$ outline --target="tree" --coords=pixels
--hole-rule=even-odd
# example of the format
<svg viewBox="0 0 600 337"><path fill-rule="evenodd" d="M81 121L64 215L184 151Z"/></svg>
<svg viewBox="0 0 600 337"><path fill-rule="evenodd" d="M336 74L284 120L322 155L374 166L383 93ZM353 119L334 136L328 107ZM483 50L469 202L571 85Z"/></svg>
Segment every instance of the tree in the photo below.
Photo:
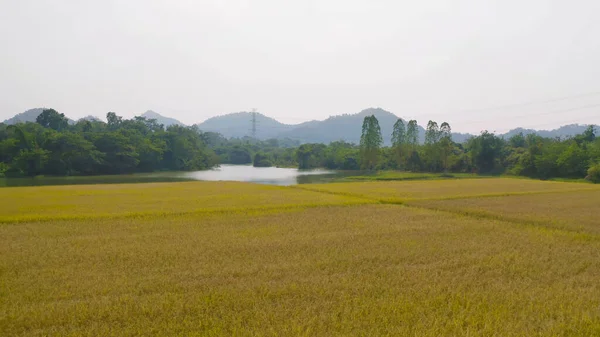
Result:
<svg viewBox="0 0 600 337"><path fill-rule="evenodd" d="M420 156L417 151L418 143L418 138L419 132L418 125L416 120L410 120L407 126L406 137L406 148L407 146L406 155L407 156L406 165L407 169L414 171L419 171L422 165Z"/></svg>
<svg viewBox="0 0 600 337"><path fill-rule="evenodd" d="M61 133L57 133L50 134L44 145L44 149L48 151L49 155L48 162L46 166L46 172L50 174L59 175L88 174L92 174L96 166L102 162L103 154L95 148L93 144L87 140L80 134L68 132Z"/></svg>
<svg viewBox="0 0 600 337"><path fill-rule="evenodd" d="M574 178L581 177L585 177L587 169L588 157L586 153L577 143L578 142L574 142L569 146L560 152L556 162L558 170L560 175L564 177L570 177Z"/></svg>
<svg viewBox="0 0 600 337"><path fill-rule="evenodd" d="M57 131L61 131L67 129L68 125L68 120L63 114L59 113L53 109L45 109L36 119L36 123L37 123L46 128L49 128Z"/></svg>
<svg viewBox="0 0 600 337"><path fill-rule="evenodd" d="M254 157L253 164L254 167L270 167L273 165L272 164L269 158L266 154L260 153L256 153Z"/></svg>
<svg viewBox="0 0 600 337"><path fill-rule="evenodd" d="M484 131L479 136L469 139L467 146L473 167L480 173L489 173L494 171L499 168L503 145L503 140L488 131Z"/></svg>
<svg viewBox="0 0 600 337"><path fill-rule="evenodd" d="M425 144L433 144L437 143L440 137L440 131L437 123L431 120L428 123L427 128L425 134Z"/></svg>
<svg viewBox="0 0 600 337"><path fill-rule="evenodd" d="M412 149L413 150L418 144L418 125L416 120L410 120L407 126L406 137L406 142Z"/></svg>
<svg viewBox="0 0 600 337"><path fill-rule="evenodd" d="M585 178L595 183L600 183L600 164L597 164L590 167L587 172L587 177Z"/></svg>
<svg viewBox="0 0 600 337"><path fill-rule="evenodd" d="M122 122L123 121L122 117L116 115L116 113L112 112L108 112L106 116L107 120L107 124L109 129L111 130L115 130L118 129Z"/></svg>
<svg viewBox="0 0 600 337"><path fill-rule="evenodd" d="M454 148L454 144L452 140L452 136L450 124L446 122L442 122L440 129L440 135L441 137L439 143L442 164L443 166L444 172L447 172L449 167L449 159L452 153Z"/></svg>
<svg viewBox="0 0 600 337"><path fill-rule="evenodd" d="M308 169L322 167L323 165L323 160L325 152L326 146L323 144L302 144L296 151L296 161L297 159L299 169Z"/></svg>
<svg viewBox="0 0 600 337"><path fill-rule="evenodd" d="M406 129L405 125L402 119L398 119L393 126L392 139L393 156L395 157L397 167L400 167L403 160L404 153L406 149L407 138Z"/></svg>
<svg viewBox="0 0 600 337"><path fill-rule="evenodd" d="M362 168L370 170L375 169L379 158L380 150L383 141L380 127L378 121L374 115L372 115L364 118L360 143L361 164Z"/></svg>

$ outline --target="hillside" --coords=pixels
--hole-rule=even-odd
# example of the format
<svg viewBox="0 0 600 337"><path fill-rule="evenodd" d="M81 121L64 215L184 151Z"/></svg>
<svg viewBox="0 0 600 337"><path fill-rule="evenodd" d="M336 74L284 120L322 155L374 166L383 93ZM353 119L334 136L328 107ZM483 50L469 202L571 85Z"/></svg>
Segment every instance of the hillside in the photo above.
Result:
<svg viewBox="0 0 600 337"><path fill-rule="evenodd" d="M536 134L543 137L553 138L560 137L562 138L572 136L583 133L589 125L579 124L569 124L556 129L550 130L539 130L519 128L514 129L502 135L503 137L507 139L522 132L524 135L531 134Z"/></svg>
<svg viewBox="0 0 600 337"><path fill-rule="evenodd" d="M209 132L217 132L228 138L234 137L238 138L251 135L251 130L252 112L238 112L225 115L213 117L197 125L201 131ZM263 139L275 138L283 132L290 130L297 126L284 124L272 118L266 116L260 113L256 113L256 138Z"/></svg>
<svg viewBox="0 0 600 337"><path fill-rule="evenodd" d="M260 139L278 138L280 139L287 138L304 143L329 143L333 141L343 140L348 142L359 143L362 124L364 117L373 114L378 120L382 130L382 136L386 145L390 144L393 125L399 117L394 114L381 108L369 108L355 114L346 114L333 116L321 121L314 120L294 125L284 124L272 118L259 113L256 114L256 136ZM239 138L251 135L251 128L252 112L237 112L211 118L197 125L203 131L217 132L228 138L234 137ZM521 128L516 128L504 134L498 135L507 139L521 132L525 134L535 133L541 136L553 138L558 137L564 138L580 134L586 129L588 125L572 124L551 130L537 130ZM35 122L36 118L45 108L34 108L26 111L4 121L3 123L8 125L20 122ZM172 125L185 125L179 120L162 115L150 110L140 115L149 119L155 119L166 127ZM464 133L453 133L453 141L463 143L473 135ZM419 125L419 138L422 143L424 139L424 128ZM100 120L99 118L91 116L81 118L88 120ZM69 123L75 123L70 118Z"/></svg>
<svg viewBox="0 0 600 337"><path fill-rule="evenodd" d="M355 114L347 114L332 116L323 121L317 122L312 122L296 127L289 131L280 134L279 137L283 138L285 137L303 142L320 143L328 143L334 141L342 140L353 143L359 143L361 134L363 120L365 116L374 115L378 119L382 132L383 139L385 144L390 144L393 126L399 117L388 111L378 108L369 108ZM424 136L424 129L419 126L419 134L421 140Z"/></svg>
<svg viewBox="0 0 600 337"><path fill-rule="evenodd" d="M19 123L34 122L36 121L36 118L47 108L34 108L18 114L14 116L13 117L3 121L4 124L10 125Z"/></svg>
<svg viewBox="0 0 600 337"><path fill-rule="evenodd" d="M159 124L163 124L165 128L172 125L184 125L184 124L176 119L164 116L158 113L151 110L147 111L140 116L149 119L156 119Z"/></svg>

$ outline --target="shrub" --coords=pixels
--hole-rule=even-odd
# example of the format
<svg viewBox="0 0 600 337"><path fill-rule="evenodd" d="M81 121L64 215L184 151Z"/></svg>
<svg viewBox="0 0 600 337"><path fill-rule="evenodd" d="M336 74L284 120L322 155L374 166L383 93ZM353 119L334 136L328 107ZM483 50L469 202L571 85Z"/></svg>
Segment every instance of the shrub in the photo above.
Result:
<svg viewBox="0 0 600 337"><path fill-rule="evenodd" d="M272 164L267 155L261 153L257 153L254 158L253 165L255 167L270 167L273 165Z"/></svg>
<svg viewBox="0 0 600 337"><path fill-rule="evenodd" d="M600 183L600 163L592 166L587 170L588 176L585 178L595 183Z"/></svg>

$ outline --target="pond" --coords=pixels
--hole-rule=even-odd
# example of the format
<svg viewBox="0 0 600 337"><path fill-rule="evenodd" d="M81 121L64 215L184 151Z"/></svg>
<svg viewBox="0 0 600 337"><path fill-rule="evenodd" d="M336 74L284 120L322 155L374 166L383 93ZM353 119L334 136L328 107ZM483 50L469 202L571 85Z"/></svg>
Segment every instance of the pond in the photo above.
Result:
<svg viewBox="0 0 600 337"><path fill-rule="evenodd" d="M223 165L212 170L185 172L166 172L131 174L123 175L97 176L42 177L28 178L8 178L0 179L0 187L23 186L61 185L84 184L163 182L186 181L238 181L277 185L288 185L331 182L337 179L352 174L348 173L320 169L310 170L301 170L293 168L278 168L274 167L258 168L247 165Z"/></svg>

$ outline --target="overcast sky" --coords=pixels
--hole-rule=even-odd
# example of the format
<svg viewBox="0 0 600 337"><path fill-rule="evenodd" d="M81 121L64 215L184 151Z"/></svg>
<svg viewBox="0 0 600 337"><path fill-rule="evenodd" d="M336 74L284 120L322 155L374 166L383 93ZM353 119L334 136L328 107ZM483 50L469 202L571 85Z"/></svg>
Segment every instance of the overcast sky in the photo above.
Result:
<svg viewBox="0 0 600 337"><path fill-rule="evenodd" d="M202 121L212 116L255 109L285 123L295 123L345 113L355 113L367 107L381 107L407 119L417 119L422 126L430 119L450 122L455 131L479 132L484 129L500 132L519 126L546 129L572 123L600 123L600 0L500 0L359 1L341 0L296 1L274 0L93 0L0 0L0 120L34 107L51 107L75 119L87 115L103 116L110 110L129 118L150 109L190 124Z"/></svg>

